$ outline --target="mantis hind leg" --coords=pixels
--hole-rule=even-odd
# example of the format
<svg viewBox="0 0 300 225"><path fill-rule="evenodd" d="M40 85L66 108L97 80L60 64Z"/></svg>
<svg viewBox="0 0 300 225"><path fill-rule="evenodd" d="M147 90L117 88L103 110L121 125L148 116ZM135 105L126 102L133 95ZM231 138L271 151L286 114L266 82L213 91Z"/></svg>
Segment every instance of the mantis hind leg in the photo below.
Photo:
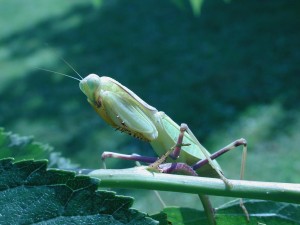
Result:
<svg viewBox="0 0 300 225"><path fill-rule="evenodd" d="M245 166L246 162L247 148L247 142L245 139L241 138L233 142L221 149L211 155L209 155L206 151L202 151L202 152L206 157L206 158L199 161L191 167L194 171L207 164L208 162L212 167L212 168L216 170L220 177L224 182L226 184L230 187L233 185L228 181L228 180L222 173L218 168L216 168L212 161L213 160L217 158L223 154L237 147L242 145L243 146L243 150L241 163L240 178L242 181L244 178ZM180 131L181 133L185 131L187 131L194 140L195 142L200 144L192 132L188 127L186 124L181 124ZM243 199L241 197L240 202L240 206L242 209L247 218L247 221L249 221L249 214L246 208L243 203ZM182 141L182 140L179 136L178 141L178 142ZM180 146L180 143L177 143L178 146ZM178 135L181 136L182 134Z"/></svg>
<svg viewBox="0 0 300 225"><path fill-rule="evenodd" d="M214 153L209 157L211 160L215 159L225 153L237 147L242 145L243 146L243 150L241 164L240 176L240 180L243 180L244 178L245 166L246 162L247 148L247 142L245 139L241 138L233 142L221 149ZM191 167L194 168L192 169L196 170L205 165L210 161L208 159L204 159L199 161ZM247 218L247 221L249 221L249 214L245 206L244 205L243 200L244 199L240 198L240 206L242 209Z"/></svg>
<svg viewBox="0 0 300 225"><path fill-rule="evenodd" d="M243 145L243 150L241 166L241 170L240 179L243 179L244 175L245 165L246 161L247 149L247 142L245 139L241 138L231 143L223 148L212 154L211 154L209 158L212 160L216 159L217 158L227 152L239 146ZM208 163L210 161L207 159L202 159L192 166L194 170L196 170Z"/></svg>

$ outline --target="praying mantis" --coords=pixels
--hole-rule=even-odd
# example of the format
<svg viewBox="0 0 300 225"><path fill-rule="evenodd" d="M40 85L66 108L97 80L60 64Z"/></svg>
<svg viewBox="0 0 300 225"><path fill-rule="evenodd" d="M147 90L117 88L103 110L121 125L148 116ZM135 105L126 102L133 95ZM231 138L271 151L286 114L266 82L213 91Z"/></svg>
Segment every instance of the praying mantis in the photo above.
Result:
<svg viewBox="0 0 300 225"><path fill-rule="evenodd" d="M80 79L64 74L57 73L70 77L79 81L79 86L81 90L86 96L89 103L104 121L116 129L126 133L143 141L148 141L159 158L153 157L147 157L134 154L128 155L111 152L103 152L102 159L111 158L117 158L149 163L149 169L153 169L163 173L177 173L196 176L214 177L222 179L229 189L232 185L223 174L220 166L214 159L227 152L239 146L243 145L243 151L241 171L241 179L243 179L245 160L246 160L247 144L246 140L242 138L231 143L213 154L210 154L200 143L186 124L178 125L168 116L164 113L149 105L129 89L115 80L109 77L91 74L83 78L66 62L80 77ZM215 224L212 206L206 196L200 196L210 224ZM248 213L241 200L241 206L249 220ZM49 70L41 69L50 72L57 72Z"/></svg>
<svg viewBox="0 0 300 225"><path fill-rule="evenodd" d="M129 89L110 77L100 77L95 74L91 74L80 81L79 86L81 90L86 96L87 100L104 121L116 129L126 133L144 141L149 142L159 157L164 156L169 149L173 151L168 153L167 162L175 162L171 168L160 168L162 172L186 172L187 174L211 177L220 177L228 186L232 185L222 173L220 165L213 159L226 152L240 145L244 145L244 154L246 154L247 143L245 139L238 139L213 155L210 154L199 142L186 124L177 125L174 121L163 112L159 111L145 102ZM147 157L135 155L127 155L110 152L104 152L101 159L110 158L118 158L143 162L154 163L157 158Z"/></svg>

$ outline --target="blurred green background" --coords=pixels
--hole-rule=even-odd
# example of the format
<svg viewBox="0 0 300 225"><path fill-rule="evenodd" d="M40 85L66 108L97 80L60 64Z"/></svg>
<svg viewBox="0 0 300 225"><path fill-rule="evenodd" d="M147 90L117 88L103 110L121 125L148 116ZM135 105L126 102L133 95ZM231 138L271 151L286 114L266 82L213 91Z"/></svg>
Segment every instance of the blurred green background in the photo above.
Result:
<svg viewBox="0 0 300 225"><path fill-rule="evenodd" d="M295 0L253 1L240 0L224 1L210 0L202 1L201 14L195 16L189 1L172 0L115 0L75 1L47 0L33 1L1 0L0 8L0 126L22 135L33 135L39 141L52 145L65 156L85 168L97 168L101 167L100 156L103 151L154 155L149 145L115 131L101 120L89 105L75 81L62 76L49 73L36 69L40 67L76 76L61 59L66 59L83 76L93 73L110 76L122 83L151 105L165 112L178 123L187 123L207 149L213 152L240 137L247 138L249 145L245 178L251 180L286 182L299 182L300 160L300 100L300 1ZM228 178L239 178L241 151L236 149L218 160ZM181 198L165 192L166 203L198 207L199 201L195 196L185 195ZM137 191L135 195L143 194L143 201L139 201L136 206L143 208L144 203L154 211L160 207L152 192ZM117 168L133 166L132 162L121 163L117 160L109 160L109 168ZM216 202L223 202L216 197Z"/></svg>

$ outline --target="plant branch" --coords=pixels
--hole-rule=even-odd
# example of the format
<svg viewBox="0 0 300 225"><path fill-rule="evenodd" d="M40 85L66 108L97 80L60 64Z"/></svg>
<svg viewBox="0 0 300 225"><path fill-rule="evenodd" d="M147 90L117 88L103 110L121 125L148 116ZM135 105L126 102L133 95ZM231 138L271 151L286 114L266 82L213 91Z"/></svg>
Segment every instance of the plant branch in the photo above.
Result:
<svg viewBox="0 0 300 225"><path fill-rule="evenodd" d="M101 169L92 171L87 175L100 179L100 187L121 188L143 189L167 191L210 195L234 197L245 198L269 200L300 204L300 184L284 183L266 182L233 180L229 180L233 187L231 188L225 185L222 180L214 178L198 177L157 173L148 171L145 167L134 167L136 168L124 169Z"/></svg>

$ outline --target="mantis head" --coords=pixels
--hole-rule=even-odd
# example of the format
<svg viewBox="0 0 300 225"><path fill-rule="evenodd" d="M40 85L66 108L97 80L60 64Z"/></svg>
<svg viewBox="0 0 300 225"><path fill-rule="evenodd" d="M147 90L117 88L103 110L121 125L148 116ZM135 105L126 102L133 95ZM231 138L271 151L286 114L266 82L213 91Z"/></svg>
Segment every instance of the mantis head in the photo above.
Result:
<svg viewBox="0 0 300 225"><path fill-rule="evenodd" d="M95 74L91 74L80 80L79 86L82 92L86 95L89 102L93 105L95 105L99 107L101 106L101 100L97 94L95 93L99 93L104 85L103 79L97 75Z"/></svg>

